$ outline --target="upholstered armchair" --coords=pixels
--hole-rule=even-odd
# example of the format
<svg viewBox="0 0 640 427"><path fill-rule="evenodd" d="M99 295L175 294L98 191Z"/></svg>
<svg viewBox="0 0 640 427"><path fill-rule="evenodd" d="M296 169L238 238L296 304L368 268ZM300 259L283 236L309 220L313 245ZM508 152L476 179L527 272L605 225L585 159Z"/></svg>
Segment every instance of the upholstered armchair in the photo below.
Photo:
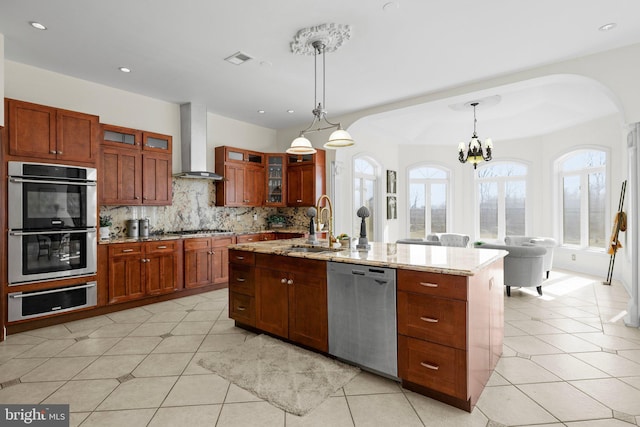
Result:
<svg viewBox="0 0 640 427"><path fill-rule="evenodd" d="M510 296L511 286L522 287L536 287L538 294L542 296L543 268L546 249L540 246L522 246L491 244L486 243L484 244L476 244L475 247L479 249L501 249L510 252L504 259L504 284L506 287L507 296Z"/></svg>
<svg viewBox="0 0 640 427"><path fill-rule="evenodd" d="M439 235L439 240L442 246L465 247L467 247L470 239L469 235L454 233L443 233Z"/></svg>
<svg viewBox="0 0 640 427"><path fill-rule="evenodd" d="M537 237L527 236L514 235L510 236L506 236L504 240L506 245L515 246L538 246L546 248L546 253L544 257L544 265L543 269L546 273L546 278L549 278L549 274L552 269L554 249L557 244L555 239L547 237Z"/></svg>

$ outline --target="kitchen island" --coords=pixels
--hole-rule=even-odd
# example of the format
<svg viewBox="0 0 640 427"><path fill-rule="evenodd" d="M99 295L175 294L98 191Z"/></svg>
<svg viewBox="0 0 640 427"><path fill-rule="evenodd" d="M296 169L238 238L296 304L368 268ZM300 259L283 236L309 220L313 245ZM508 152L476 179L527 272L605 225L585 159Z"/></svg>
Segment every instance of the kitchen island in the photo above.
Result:
<svg viewBox="0 0 640 427"><path fill-rule="evenodd" d="M390 244L373 242L369 251L335 248L307 244L305 238L230 245L229 311L237 326L267 333L324 353L329 353L327 294L327 262L333 262L395 269L397 285L397 378L403 387L468 411L472 410L495 367L502 352L503 336L503 259L507 251L418 245Z"/></svg>

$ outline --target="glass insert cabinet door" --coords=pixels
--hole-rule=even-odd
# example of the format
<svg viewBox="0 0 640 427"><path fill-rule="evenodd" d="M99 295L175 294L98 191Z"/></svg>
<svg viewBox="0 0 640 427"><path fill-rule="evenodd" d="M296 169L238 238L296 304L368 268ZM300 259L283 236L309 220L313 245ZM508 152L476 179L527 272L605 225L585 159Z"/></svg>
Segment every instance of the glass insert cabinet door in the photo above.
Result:
<svg viewBox="0 0 640 427"><path fill-rule="evenodd" d="M284 206L285 202L283 195L284 181L285 177L284 166L285 160L284 155L267 155L266 180L266 204L276 206Z"/></svg>

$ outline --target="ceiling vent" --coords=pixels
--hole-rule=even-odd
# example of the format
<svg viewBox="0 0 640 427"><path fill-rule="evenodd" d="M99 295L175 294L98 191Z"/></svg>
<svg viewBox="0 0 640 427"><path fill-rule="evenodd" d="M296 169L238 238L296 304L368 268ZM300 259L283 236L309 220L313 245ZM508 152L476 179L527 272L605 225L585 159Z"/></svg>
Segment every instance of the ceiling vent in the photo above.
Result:
<svg viewBox="0 0 640 427"><path fill-rule="evenodd" d="M235 65L240 65L254 58L243 52L239 51L226 58L225 57L225 61L229 62Z"/></svg>

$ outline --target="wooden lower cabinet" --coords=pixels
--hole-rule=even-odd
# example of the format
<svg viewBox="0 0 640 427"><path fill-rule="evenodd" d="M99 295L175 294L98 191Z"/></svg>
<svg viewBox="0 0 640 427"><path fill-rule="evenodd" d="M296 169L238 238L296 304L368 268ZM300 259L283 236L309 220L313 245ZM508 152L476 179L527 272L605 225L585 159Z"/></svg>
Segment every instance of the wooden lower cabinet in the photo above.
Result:
<svg viewBox="0 0 640 427"><path fill-rule="evenodd" d="M230 317L243 324L249 319L254 320L256 328L287 339L299 344L325 352L328 352L328 324L326 278L326 262L313 260L232 250L230 254L230 279L229 283L230 301Z"/></svg>
<svg viewBox="0 0 640 427"><path fill-rule="evenodd" d="M502 258L472 276L449 275L397 269L398 373L405 387L468 411L472 410L494 369L502 352L503 334L503 305Z"/></svg>
<svg viewBox="0 0 640 427"><path fill-rule="evenodd" d="M178 264L180 245L178 241L156 241L152 242L145 242L110 244L108 250L108 281L109 303L118 303L137 299L147 296L157 295L172 292L176 289L178 282Z"/></svg>
<svg viewBox="0 0 640 427"><path fill-rule="evenodd" d="M231 236L218 237L194 238L184 240L184 261L185 283L185 288L195 288L212 284L220 284L228 282L229 274L229 251L227 247L234 242L235 237Z"/></svg>

